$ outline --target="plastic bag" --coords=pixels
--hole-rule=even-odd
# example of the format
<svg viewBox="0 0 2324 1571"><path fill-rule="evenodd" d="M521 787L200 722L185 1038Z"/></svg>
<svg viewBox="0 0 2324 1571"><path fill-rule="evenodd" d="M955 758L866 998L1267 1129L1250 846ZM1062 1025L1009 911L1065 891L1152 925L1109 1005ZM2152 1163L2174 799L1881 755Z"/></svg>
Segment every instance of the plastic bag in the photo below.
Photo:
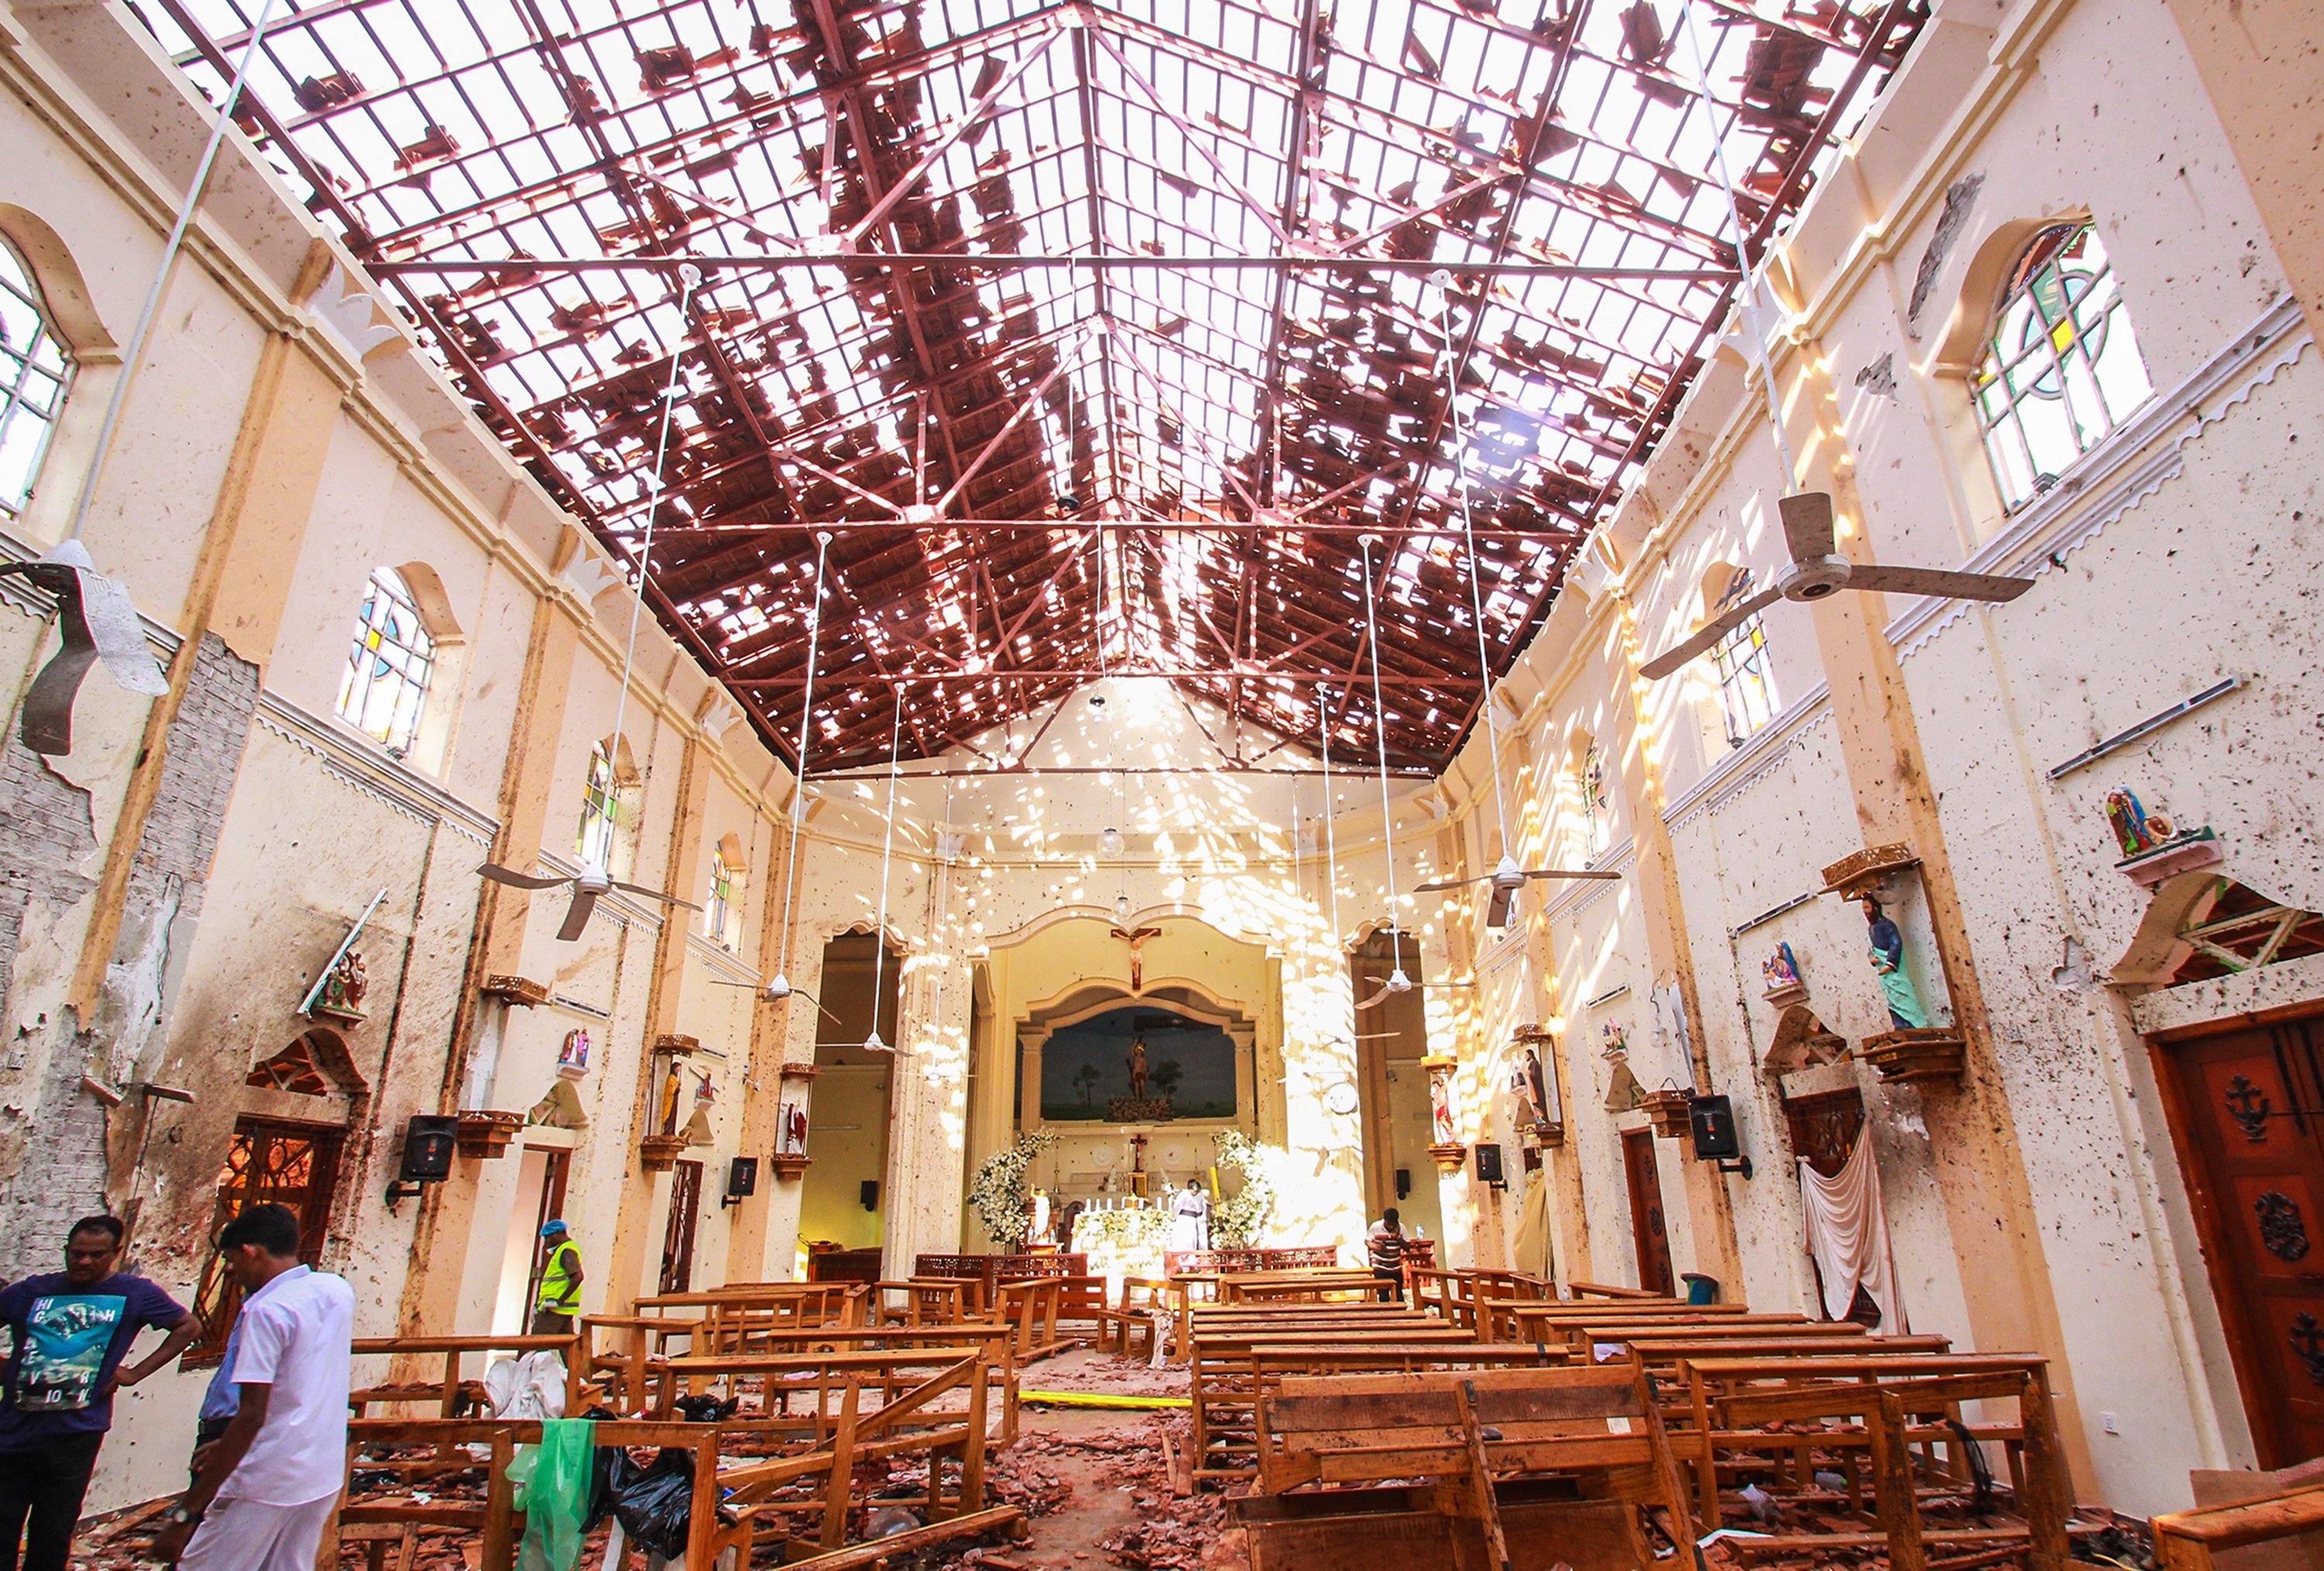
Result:
<svg viewBox="0 0 2324 1571"><path fill-rule="evenodd" d="M594 1482L594 1422L587 1419L551 1419L544 1422L541 1444L522 1448L511 1464L508 1476L518 1484L517 1502L526 1513L526 1527L519 1563L521 1571L571 1571L578 1562Z"/></svg>
<svg viewBox="0 0 2324 1571"><path fill-rule="evenodd" d="M683 1555L687 1537L693 1486L693 1455L687 1450L668 1446L642 1471L614 1465L612 1507L630 1542L669 1559Z"/></svg>

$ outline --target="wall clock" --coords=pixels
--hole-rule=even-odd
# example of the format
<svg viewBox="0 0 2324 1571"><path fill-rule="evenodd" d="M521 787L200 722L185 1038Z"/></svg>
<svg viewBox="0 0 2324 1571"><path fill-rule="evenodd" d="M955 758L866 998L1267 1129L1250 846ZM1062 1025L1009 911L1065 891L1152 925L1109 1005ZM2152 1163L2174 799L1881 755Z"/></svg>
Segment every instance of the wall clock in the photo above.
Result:
<svg viewBox="0 0 2324 1571"><path fill-rule="evenodd" d="M1346 1115L1355 1113L1359 1105L1358 1091L1352 1083L1343 1080L1333 1085L1326 1090L1323 1100L1326 1110L1335 1114Z"/></svg>

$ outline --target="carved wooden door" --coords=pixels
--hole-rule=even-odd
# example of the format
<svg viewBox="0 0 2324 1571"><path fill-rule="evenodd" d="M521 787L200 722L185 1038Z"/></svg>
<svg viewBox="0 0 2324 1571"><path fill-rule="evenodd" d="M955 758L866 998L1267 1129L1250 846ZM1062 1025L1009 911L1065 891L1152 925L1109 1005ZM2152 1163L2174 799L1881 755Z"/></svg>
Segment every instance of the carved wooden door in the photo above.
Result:
<svg viewBox="0 0 2324 1571"><path fill-rule="evenodd" d="M679 1160L674 1167L659 1289L663 1295L690 1291L692 1257L694 1253L704 1165L697 1161Z"/></svg>
<svg viewBox="0 0 2324 1571"><path fill-rule="evenodd" d="M2324 1017L2212 1035L2161 1049L2175 1104L2172 1119L2204 1240L2214 1290L2229 1338L2262 1468L2278 1468L2324 1455Z"/></svg>
<svg viewBox="0 0 2324 1571"><path fill-rule="evenodd" d="M1675 1293L1675 1280L1668 1246L1662 1196L1654 1150L1654 1136L1650 1131L1633 1131L1623 1134L1623 1154L1631 1207L1632 1230L1641 1287L1667 1295Z"/></svg>

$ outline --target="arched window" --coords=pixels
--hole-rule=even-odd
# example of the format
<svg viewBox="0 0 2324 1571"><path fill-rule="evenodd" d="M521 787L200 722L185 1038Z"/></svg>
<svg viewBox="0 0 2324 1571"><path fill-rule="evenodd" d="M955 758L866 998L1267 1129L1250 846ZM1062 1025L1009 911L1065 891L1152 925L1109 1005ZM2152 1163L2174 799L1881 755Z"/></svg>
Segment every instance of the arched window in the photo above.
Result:
<svg viewBox="0 0 2324 1571"><path fill-rule="evenodd" d="M730 834L715 844L711 852L708 897L705 902L705 933L712 941L733 948L739 937L736 903L742 882L742 858L737 837Z"/></svg>
<svg viewBox="0 0 2324 1571"><path fill-rule="evenodd" d="M586 866L610 867L616 825L619 817L618 780L609 745L602 742L592 747L585 783L585 797L576 846L577 855Z"/></svg>
<svg viewBox="0 0 2324 1571"><path fill-rule="evenodd" d="M1777 702L1769 664L1762 617L1755 614L1732 630L1711 652L1718 674L1729 744L1739 748L1774 716ZM1733 572L1709 611L1713 620L1756 592L1756 575L1748 568Z"/></svg>
<svg viewBox="0 0 2324 1571"><path fill-rule="evenodd" d="M416 736L436 661L436 643L404 579L392 569L383 566L373 571L359 612L348 664L343 675L336 708L339 716L383 744L399 760L409 751Z"/></svg>
<svg viewBox="0 0 2324 1571"><path fill-rule="evenodd" d="M2149 397L2153 390L2116 280L2094 226L2081 222L2043 230L2021 258L2007 282L1971 387L1988 456L2005 506L2014 510L2039 494Z"/></svg>
<svg viewBox="0 0 2324 1571"><path fill-rule="evenodd" d="M13 246L0 239L0 517L14 519L31 494L51 434L61 411L75 368L71 355L55 331L29 269Z"/></svg>
<svg viewBox="0 0 2324 1571"><path fill-rule="evenodd" d="M1594 858L1607 850L1611 841L1611 815L1605 756L1600 744L1593 739L1587 743L1579 760L1579 780L1585 846L1588 856Z"/></svg>

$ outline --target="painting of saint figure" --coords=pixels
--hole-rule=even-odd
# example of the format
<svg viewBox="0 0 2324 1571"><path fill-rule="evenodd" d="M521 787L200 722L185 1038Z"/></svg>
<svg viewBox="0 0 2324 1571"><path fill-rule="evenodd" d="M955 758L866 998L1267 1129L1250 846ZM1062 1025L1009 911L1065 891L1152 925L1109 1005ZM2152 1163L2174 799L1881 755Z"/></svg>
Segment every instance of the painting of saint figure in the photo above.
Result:
<svg viewBox="0 0 2324 1571"><path fill-rule="evenodd" d="M1053 1031L1042 1049L1040 1108L1044 1121L1146 1122L1159 1119L1229 1119L1236 1115L1233 1040L1217 1027L1147 1004L1117 1008Z"/></svg>

